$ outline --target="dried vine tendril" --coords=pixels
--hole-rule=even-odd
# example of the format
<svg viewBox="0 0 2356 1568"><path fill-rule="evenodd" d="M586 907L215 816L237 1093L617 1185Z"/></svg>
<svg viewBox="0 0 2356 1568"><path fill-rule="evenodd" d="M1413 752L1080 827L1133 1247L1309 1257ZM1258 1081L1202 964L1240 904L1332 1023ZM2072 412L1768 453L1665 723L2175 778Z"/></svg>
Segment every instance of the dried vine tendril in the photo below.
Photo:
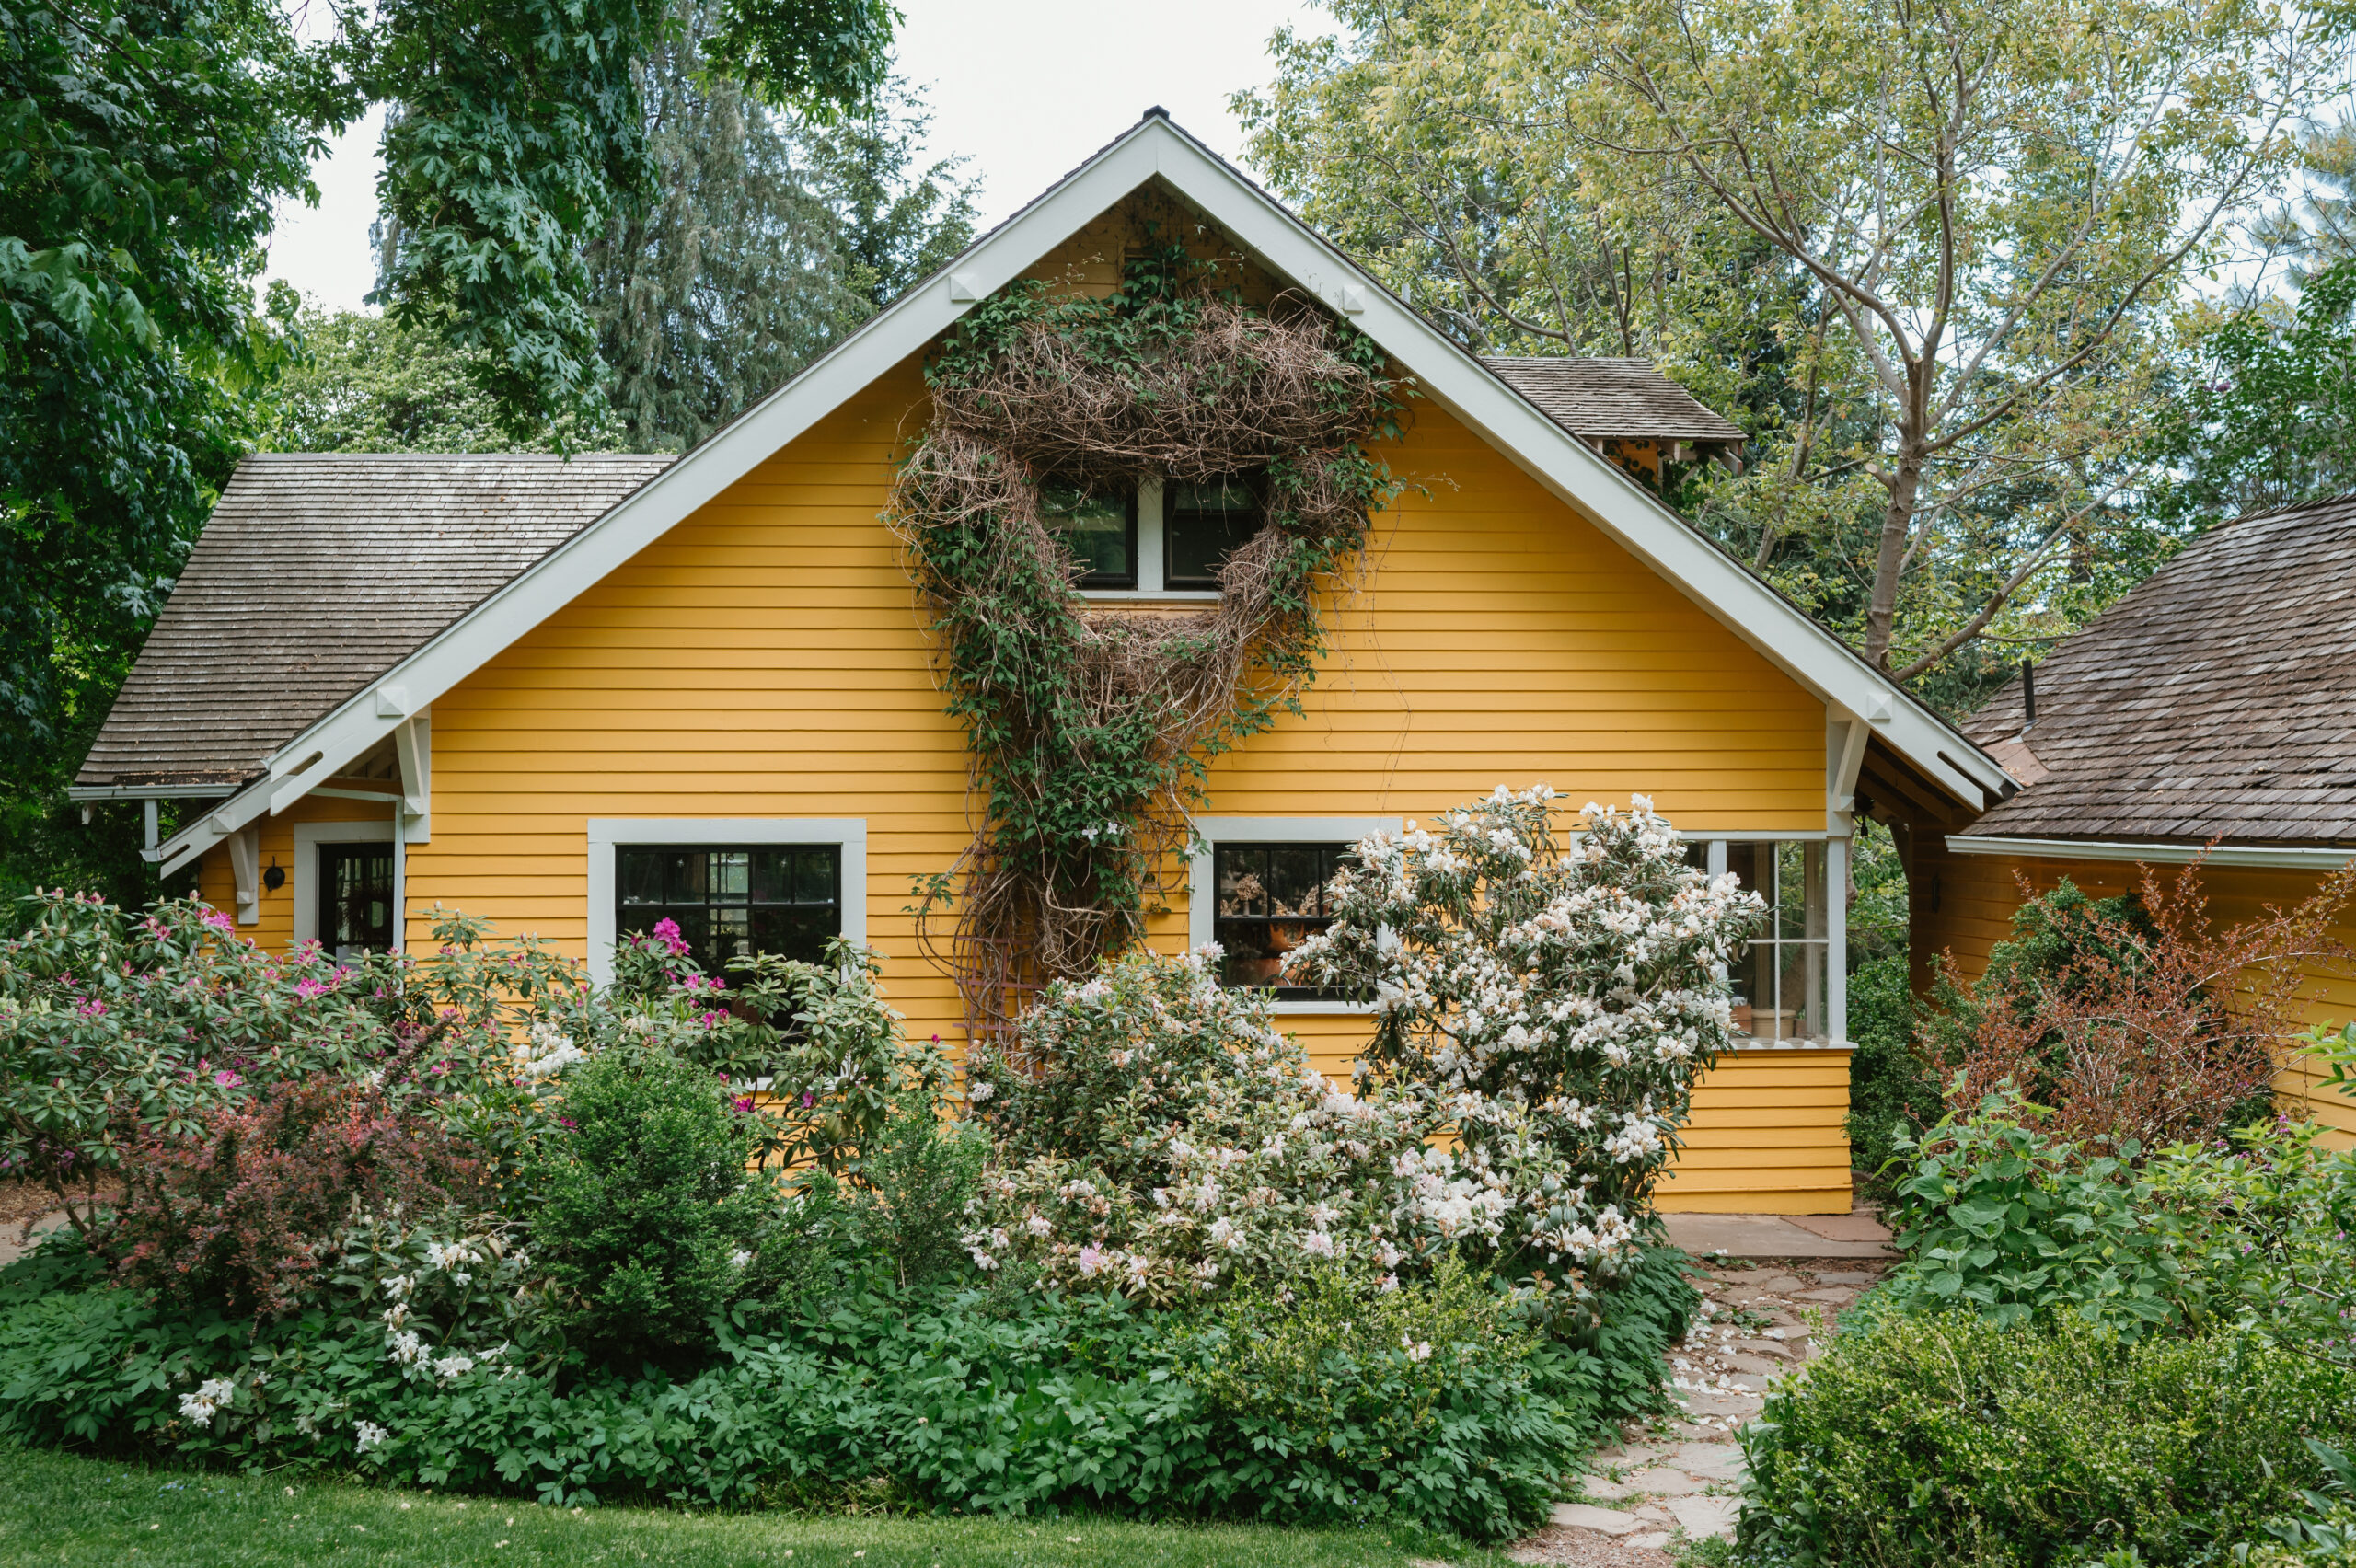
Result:
<svg viewBox="0 0 2356 1568"><path fill-rule="evenodd" d="M929 955L954 977L974 1027L1001 1023L1027 982L1083 974L1138 939L1185 840L1208 760L1298 705L1326 643L1316 600L1320 579L1357 566L1371 513L1400 488L1367 444L1397 434L1404 388L1372 341L1295 294L1256 309L1218 284L1218 266L1169 244L1130 261L1109 296L1059 295L1026 280L981 303L950 333L927 366L933 420L902 467L887 513L926 605L949 712L967 724L979 818L974 841L949 872L919 881L918 934ZM1143 480L1196 482L1253 475L1261 525L1219 569L1220 603L1201 614L1091 611L1075 587L1078 561L1040 514L1043 484L1107 494ZM938 915L955 909L953 935L938 931Z"/></svg>

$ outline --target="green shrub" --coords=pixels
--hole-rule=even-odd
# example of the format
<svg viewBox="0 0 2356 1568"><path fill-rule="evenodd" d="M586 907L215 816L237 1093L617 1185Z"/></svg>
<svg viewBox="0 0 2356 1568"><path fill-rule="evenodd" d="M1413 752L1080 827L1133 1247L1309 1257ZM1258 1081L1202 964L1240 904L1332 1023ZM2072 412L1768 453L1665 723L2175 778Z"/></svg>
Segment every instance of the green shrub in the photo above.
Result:
<svg viewBox="0 0 2356 1568"><path fill-rule="evenodd" d="M1909 1259L1880 1286L1880 1297L1897 1310L1967 1307L2004 1323L2058 1308L2132 1335L2153 1326L2181 1321L2188 1288L2178 1216L2155 1202L2154 1183L2116 1157L2087 1158L2076 1146L2048 1138L2034 1125L2036 1111L2013 1094L1991 1095L1973 1119L1945 1119L1920 1141L1900 1136L1896 1148L1913 1164L1897 1188L1897 1241Z"/></svg>
<svg viewBox="0 0 2356 1568"><path fill-rule="evenodd" d="M572 1071L560 1101L564 1134L543 1139L528 1178L539 1199L531 1216L534 1249L555 1294L557 1320L590 1360L635 1366L642 1357L676 1365L681 1354L711 1344L710 1320L735 1297L765 1224L778 1208L774 1182L746 1169L764 1134L749 1100L733 1100L726 1083L708 1069L658 1050L629 1053L617 1048Z"/></svg>
<svg viewBox="0 0 2356 1568"><path fill-rule="evenodd" d="M1887 1191L1884 1168L1900 1156L1897 1138L1917 1136L1939 1120L1944 1109L1937 1073L1916 1040L1916 1006L1909 984L1909 957L1903 950L1860 963L1848 977L1848 1021L1854 1050L1850 1064L1850 1107L1845 1123L1854 1169L1866 1173L1868 1191Z"/></svg>
<svg viewBox="0 0 2356 1568"><path fill-rule="evenodd" d="M1534 1521L1588 1429L1593 1385L1579 1357L1496 1322L1497 1305L1462 1278L1445 1301L1403 1286L1379 1332L1440 1335L1429 1358L1366 1356L1345 1383L1300 1390L1301 1403L1214 1406L1198 1387L1226 1336L1274 1341L1299 1304L1277 1302L1209 1332L1117 1297L900 1288L883 1280L806 1303L757 1334L722 1328L708 1363L692 1375L531 1367L526 1358L479 1355L405 1370L386 1355L386 1325L362 1310L314 1311L259 1324L159 1312L138 1292L87 1288L69 1259L38 1265L39 1255L0 1274L0 1433L182 1455L274 1471L332 1465L405 1483L519 1493L566 1505L635 1499L740 1506L777 1498L812 1505L884 1492L905 1506L1018 1514L1075 1508L1297 1521L1394 1517L1426 1528L1496 1536ZM1382 1424L1381 1397L1395 1386L1412 1389L1417 1413L1382 1427L1388 1441L1331 1453L1306 1440L1322 1410Z"/></svg>
<svg viewBox="0 0 2356 1568"><path fill-rule="evenodd" d="M1451 1258L1442 1261L1423 1288L1384 1288L1370 1275L1336 1266L1305 1273L1282 1291L1268 1287L1234 1293L1213 1309L1191 1343L1192 1377L1213 1414L1233 1433L1230 1452L1246 1455L1286 1516L1323 1523L1399 1515L1482 1539L1496 1539L1540 1517L1588 1435L1588 1409L1547 1398L1567 1392L1568 1371L1535 1333L1512 1326L1509 1302Z"/></svg>
<svg viewBox="0 0 2356 1568"><path fill-rule="evenodd" d="M1907 1316L1884 1310L1837 1338L1803 1380L1780 1388L1744 1438L1751 1473L1738 1535L1744 1559L1755 1564L1870 1564L1878 1567L2067 1563L2131 1549L2153 1565L2211 1561L2288 1508L2322 1475L2306 1436L2339 1441L2356 1422L2356 1374L2230 1332L2128 1341L2065 1315L2046 1325L2003 1326L1965 1312Z"/></svg>

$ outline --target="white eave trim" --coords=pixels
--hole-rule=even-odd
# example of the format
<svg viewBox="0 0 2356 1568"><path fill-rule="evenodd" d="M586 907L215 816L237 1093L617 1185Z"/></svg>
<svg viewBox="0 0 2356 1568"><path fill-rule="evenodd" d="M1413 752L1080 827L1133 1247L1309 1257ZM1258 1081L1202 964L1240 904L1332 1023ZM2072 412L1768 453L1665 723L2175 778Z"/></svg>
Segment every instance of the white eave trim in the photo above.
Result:
<svg viewBox="0 0 2356 1568"><path fill-rule="evenodd" d="M895 365L919 352L976 302L1002 288L1122 198L1159 175L1267 265L1352 321L1391 353L1433 401L1474 430L1842 717L1862 719L1915 767L1963 801L2001 799L2015 787L2003 769L1834 638L1702 538L1627 477L1438 332L1256 186L1161 116L1149 116L699 447L672 464L275 754L267 779L191 825L163 847L168 864L179 865L266 811L280 811L306 790L293 776L324 779L670 530Z"/></svg>
<svg viewBox="0 0 2356 1568"><path fill-rule="evenodd" d="M2212 866L2295 869L2329 873L2356 860L2356 847L2328 847L2218 845L2210 848L2179 843L2080 840L2037 837L1956 835L1946 837L1948 852L1960 855L2062 859L2104 862L2139 862L2154 864L2187 864L2198 859Z"/></svg>

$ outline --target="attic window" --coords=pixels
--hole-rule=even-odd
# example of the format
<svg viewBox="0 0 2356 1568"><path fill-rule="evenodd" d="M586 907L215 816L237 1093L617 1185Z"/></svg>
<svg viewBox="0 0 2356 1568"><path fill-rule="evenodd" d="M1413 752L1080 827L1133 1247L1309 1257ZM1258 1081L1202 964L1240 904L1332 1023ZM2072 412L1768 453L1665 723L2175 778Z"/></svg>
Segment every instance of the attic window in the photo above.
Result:
<svg viewBox="0 0 2356 1568"><path fill-rule="evenodd" d="M1230 554L1255 533L1261 521L1260 503L1251 485L1240 476L1196 483L1168 486L1164 533L1167 551L1164 584L1172 589L1218 589L1218 572Z"/></svg>
<svg viewBox="0 0 2356 1568"><path fill-rule="evenodd" d="M1138 514L1135 490L1096 494L1070 487L1044 487L1041 493L1042 511L1048 526L1061 535L1081 567L1076 583L1082 588L1132 590L1138 587Z"/></svg>

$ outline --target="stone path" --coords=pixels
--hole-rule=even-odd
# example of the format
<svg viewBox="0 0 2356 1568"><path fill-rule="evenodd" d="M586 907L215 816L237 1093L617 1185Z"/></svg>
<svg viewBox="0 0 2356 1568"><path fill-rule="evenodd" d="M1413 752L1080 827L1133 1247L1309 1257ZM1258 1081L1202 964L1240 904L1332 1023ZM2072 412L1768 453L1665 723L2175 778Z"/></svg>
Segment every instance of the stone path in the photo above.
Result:
<svg viewBox="0 0 2356 1568"><path fill-rule="evenodd" d="M1673 1568L1669 1548L1679 1541L1731 1536L1745 1468L1736 1433L1760 1412L1769 1382L1805 1365L1837 1328L1839 1317L1888 1264L1886 1235L1868 1215L1823 1220L1837 1235L1823 1238L1777 1216L1707 1216L1730 1233L1725 1254L1705 1259L1694 1276L1705 1300L1686 1337L1669 1355L1669 1369L1683 1417L1631 1424L1621 1444L1592 1456L1579 1501L1556 1504L1552 1525L1518 1542L1510 1553L1518 1562L1597 1568ZM1787 1248L1761 1262L1755 1251L1779 1242ZM1771 1221L1744 1236L1735 1220ZM1830 1256L1795 1255L1834 1250Z"/></svg>

